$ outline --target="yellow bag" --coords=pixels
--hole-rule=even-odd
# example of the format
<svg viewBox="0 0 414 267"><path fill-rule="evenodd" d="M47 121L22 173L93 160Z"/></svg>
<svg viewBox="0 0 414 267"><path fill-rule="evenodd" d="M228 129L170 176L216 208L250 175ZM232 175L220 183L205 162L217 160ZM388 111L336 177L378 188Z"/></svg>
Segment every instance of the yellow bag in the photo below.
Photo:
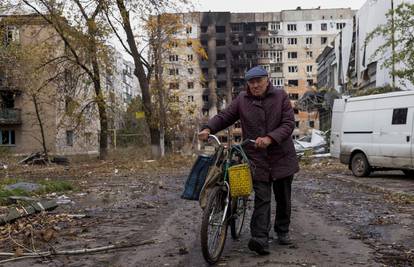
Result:
<svg viewBox="0 0 414 267"><path fill-rule="evenodd" d="M229 180L230 189L231 197L235 198L236 197L248 197L252 192L253 187L252 184L252 178L250 168L248 164L237 164L239 165L235 165L228 168Z"/></svg>

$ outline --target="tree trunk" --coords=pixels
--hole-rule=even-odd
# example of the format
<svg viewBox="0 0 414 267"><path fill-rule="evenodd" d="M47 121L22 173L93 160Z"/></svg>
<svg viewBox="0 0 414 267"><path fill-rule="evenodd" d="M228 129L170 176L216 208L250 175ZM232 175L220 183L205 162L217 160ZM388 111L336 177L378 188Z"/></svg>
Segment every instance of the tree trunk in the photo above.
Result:
<svg viewBox="0 0 414 267"><path fill-rule="evenodd" d="M96 31L96 24L94 20L90 18L88 25L88 34L91 41L89 46L93 75L93 83L98 107L100 122L100 129L99 152L99 158L102 160L106 159L108 152L108 120L107 116L106 105L103 95L100 79L100 69L97 56Z"/></svg>
<svg viewBox="0 0 414 267"><path fill-rule="evenodd" d="M39 108L36 95L32 95L32 98L35 109L36 115L39 125L41 134L42 142L43 153L44 153L46 161L50 162L49 161L48 152L46 144L45 135L44 131L43 124L41 117Z"/></svg>
<svg viewBox="0 0 414 267"><path fill-rule="evenodd" d="M106 108L106 104L100 95L99 97L98 95L98 100L97 102L99 114L100 122L100 129L99 150L99 157L102 161L103 160L107 158L108 150L108 125Z"/></svg>
<svg viewBox="0 0 414 267"><path fill-rule="evenodd" d="M144 63L138 50L134 37L130 21L129 12L125 6L124 0L117 0L116 2L122 18L122 23L125 33L127 37L127 42L133 58L135 67L134 74L138 79L139 83L141 87L142 95L143 105L145 116L146 121L150 130L152 157L159 157L160 153L160 149L159 138L160 134L156 123L153 117L152 110L151 95L149 87L150 68L148 70L148 74L146 74L144 67Z"/></svg>
<svg viewBox="0 0 414 267"><path fill-rule="evenodd" d="M155 158L159 158L160 156L160 146L159 142L160 136L160 131L157 129L151 129L150 127L151 148L152 156ZM153 143L154 142L156 143Z"/></svg>
<svg viewBox="0 0 414 267"><path fill-rule="evenodd" d="M153 44L155 63L154 73L155 79L155 86L157 87L159 107L160 131L160 153L161 157L165 157L165 134L167 126L166 119L165 97L162 72L163 71L162 52L162 45L161 38L162 40L160 14L157 17L157 24L156 35L153 39Z"/></svg>

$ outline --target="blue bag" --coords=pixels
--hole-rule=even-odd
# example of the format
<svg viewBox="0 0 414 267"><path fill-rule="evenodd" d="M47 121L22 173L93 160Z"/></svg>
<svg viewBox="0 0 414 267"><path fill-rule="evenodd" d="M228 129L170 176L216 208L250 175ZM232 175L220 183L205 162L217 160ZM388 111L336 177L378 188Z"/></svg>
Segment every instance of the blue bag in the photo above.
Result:
<svg viewBox="0 0 414 267"><path fill-rule="evenodd" d="M208 172L210 166L212 161L212 156L203 155L199 155L194 164L189 175L185 184L184 191L180 198L191 200L199 200L199 196L206 179Z"/></svg>

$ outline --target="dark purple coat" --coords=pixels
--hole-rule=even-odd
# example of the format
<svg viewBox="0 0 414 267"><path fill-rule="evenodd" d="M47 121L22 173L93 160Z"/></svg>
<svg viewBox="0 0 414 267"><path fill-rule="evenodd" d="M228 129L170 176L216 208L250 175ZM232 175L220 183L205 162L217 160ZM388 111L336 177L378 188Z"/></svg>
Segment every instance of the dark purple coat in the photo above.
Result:
<svg viewBox="0 0 414 267"><path fill-rule="evenodd" d="M275 89L270 83L264 97L255 97L248 91L244 91L239 94L228 107L209 120L206 126L210 129L212 134L222 130L230 126L240 119L242 128L243 139L255 139L259 137L269 136L274 141L265 149L254 148L254 144L246 145L245 150L251 161L254 180L265 181L280 179L294 174L299 171L299 167L294 146L291 135L295 126L294 113L289 100L288 96L284 90Z"/></svg>

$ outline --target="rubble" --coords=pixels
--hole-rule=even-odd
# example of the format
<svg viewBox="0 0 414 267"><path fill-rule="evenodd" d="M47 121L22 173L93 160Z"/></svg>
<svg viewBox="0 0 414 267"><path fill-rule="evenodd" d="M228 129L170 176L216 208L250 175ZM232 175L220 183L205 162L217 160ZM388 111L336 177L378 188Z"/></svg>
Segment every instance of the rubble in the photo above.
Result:
<svg viewBox="0 0 414 267"><path fill-rule="evenodd" d="M46 165L48 161L48 160L46 156L43 152L34 152L19 162L19 164L25 164L42 165Z"/></svg>
<svg viewBox="0 0 414 267"><path fill-rule="evenodd" d="M313 129L311 134L310 136L306 136L296 140L294 140L295 149L298 156L302 156L304 155L306 151L311 151L313 155L314 154L319 154L326 153L327 151L326 144L327 146L326 137L325 139L326 133L320 131L315 129Z"/></svg>
<svg viewBox="0 0 414 267"><path fill-rule="evenodd" d="M13 190L18 189L23 190L27 192L31 192L36 191L42 188L43 186L39 184L33 183L23 182L19 182L14 184L8 185L5 186L4 189L9 190Z"/></svg>
<svg viewBox="0 0 414 267"><path fill-rule="evenodd" d="M48 201L50 200L45 200L43 201L33 202L24 206L18 207L10 207L6 215L0 216L0 225L4 225L5 224L14 222L16 219L20 218L25 217L32 214L44 211L49 211L55 209L58 205L55 200Z"/></svg>

